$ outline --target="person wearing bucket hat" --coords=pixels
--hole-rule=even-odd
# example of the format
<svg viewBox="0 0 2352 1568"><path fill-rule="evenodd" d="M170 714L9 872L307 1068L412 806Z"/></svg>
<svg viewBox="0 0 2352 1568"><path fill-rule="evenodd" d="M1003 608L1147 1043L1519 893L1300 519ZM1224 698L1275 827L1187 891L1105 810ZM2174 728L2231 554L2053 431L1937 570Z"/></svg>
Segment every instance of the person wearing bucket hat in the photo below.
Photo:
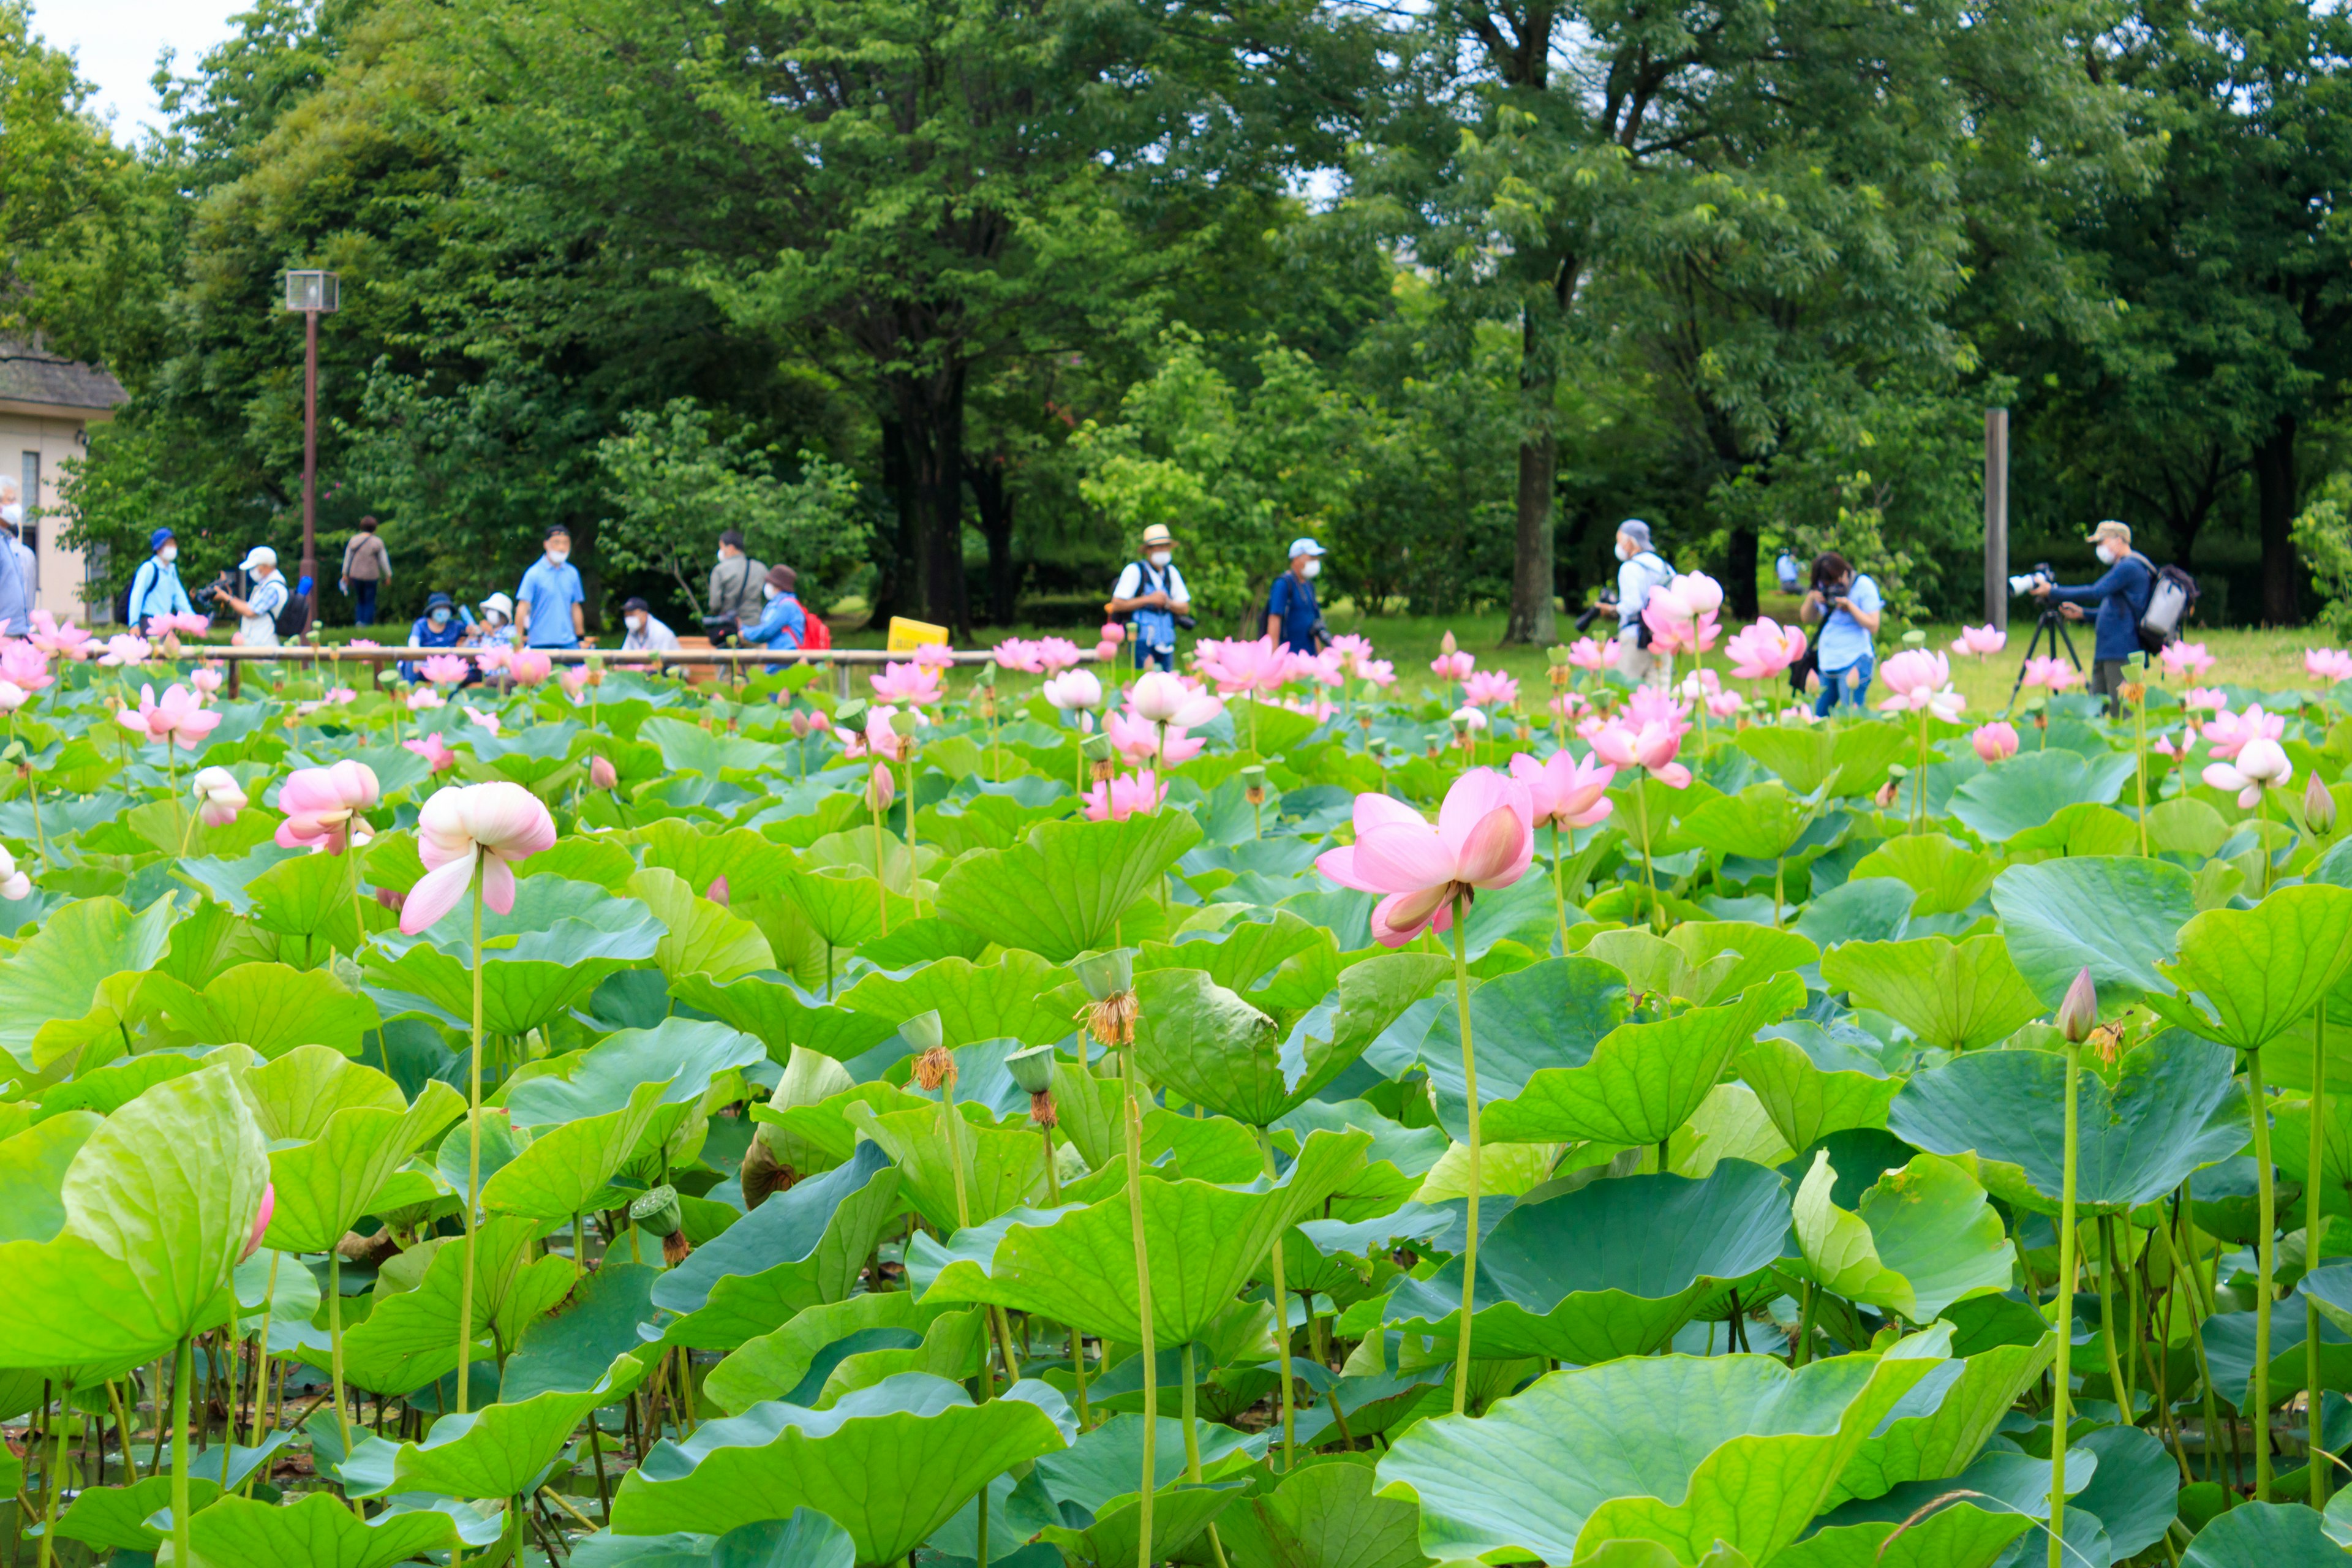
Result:
<svg viewBox="0 0 2352 1568"><path fill-rule="evenodd" d="M1153 666L1172 673L1179 626L1192 625L1189 590L1173 561L1175 542L1166 525L1154 523L1142 531L1139 557L1123 567L1105 611L1113 621L1132 620L1135 665L1139 671Z"/></svg>
<svg viewBox="0 0 2352 1568"><path fill-rule="evenodd" d="M152 616L168 614L190 615L194 612L176 569L178 549L173 529L160 526L150 536L150 556L142 563L134 575L126 603L125 623L133 629L143 628Z"/></svg>
<svg viewBox="0 0 2352 1568"><path fill-rule="evenodd" d="M2147 660L2138 637L2138 625L2147 609L2156 579L2155 564L2133 548L2131 528L2118 520L2099 521L2086 540L2106 571L2092 584L2069 588L2043 580L2031 587L2032 595L2060 605L2062 614L2071 619L2082 619L2085 605L2096 606L2091 693L2105 698L2110 717L2121 716L2120 692L2127 662L2135 654Z"/></svg>
<svg viewBox="0 0 2352 1568"><path fill-rule="evenodd" d="M463 646L467 631L458 618L451 595L439 590L429 594L424 612L413 622L407 638L408 646L436 648L452 648ZM404 661L398 668L402 679L414 682L420 679L417 666ZM470 685L480 677L477 669L465 683Z"/></svg>
<svg viewBox="0 0 2352 1568"><path fill-rule="evenodd" d="M788 565L779 564L770 568L760 588L765 603L762 614L757 624L744 628L740 635L743 645L765 647L772 650L800 648L806 632L806 613L796 595L797 573ZM765 666L767 673L777 673L784 668L780 663Z"/></svg>
<svg viewBox="0 0 2352 1568"><path fill-rule="evenodd" d="M1294 539L1288 550L1289 570L1274 582L1266 605L1265 635L1280 645L1311 657L1318 652L1325 626L1312 582L1319 574L1325 549L1312 537Z"/></svg>
<svg viewBox="0 0 2352 1568"><path fill-rule="evenodd" d="M277 568L276 552L267 545L258 545L250 549L236 569L251 577L254 584L248 595L241 598L224 590L220 600L240 616L236 643L247 647L276 647L279 643L275 617L289 603L289 587Z"/></svg>

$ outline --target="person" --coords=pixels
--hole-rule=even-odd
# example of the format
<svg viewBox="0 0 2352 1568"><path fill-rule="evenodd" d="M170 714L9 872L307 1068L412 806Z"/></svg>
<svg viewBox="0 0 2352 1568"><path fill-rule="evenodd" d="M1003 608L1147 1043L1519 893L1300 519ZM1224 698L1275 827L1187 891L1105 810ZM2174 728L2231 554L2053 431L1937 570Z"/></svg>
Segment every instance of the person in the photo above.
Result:
<svg viewBox="0 0 2352 1568"><path fill-rule="evenodd" d="M0 523L26 588L28 610L38 585L37 558L32 547L26 543L24 535L26 521L24 499L17 482L12 479L0 479Z"/></svg>
<svg viewBox="0 0 2352 1568"><path fill-rule="evenodd" d="M1797 593L1802 573L1802 567L1791 551L1784 550L1779 553L1775 563L1776 580L1780 591L1785 594Z"/></svg>
<svg viewBox="0 0 2352 1568"><path fill-rule="evenodd" d="M2095 583L2076 587L2063 587L2043 579L2030 589L2032 595L2057 603L2063 616L2081 620L2084 605L2096 605L2091 693L2106 698L2109 717L2120 717L2125 666L2133 656L2146 657L2138 640L2137 625L2145 614L2155 584L2156 569L2148 559L2133 549L2130 527L2118 520L2099 521L2087 540L2105 571Z"/></svg>
<svg viewBox="0 0 2352 1568"><path fill-rule="evenodd" d="M127 623L132 629L143 629L151 617L166 614L193 615L193 607L176 570L177 547L173 531L167 527L154 529L150 538L151 556L135 572L127 602Z"/></svg>
<svg viewBox="0 0 2352 1568"><path fill-rule="evenodd" d="M1668 670L1648 649L1648 630L1640 617L1650 593L1672 581L1674 568L1654 550L1650 525L1642 519L1626 519L1618 527L1613 548L1619 564L1617 584L1618 653L1614 668L1633 687L1662 684Z"/></svg>
<svg viewBox="0 0 2352 1568"><path fill-rule="evenodd" d="M0 549L0 636L25 636L31 630L32 581L15 548ZM13 543L13 530L21 524L22 511L16 481L0 476L0 521L5 521Z"/></svg>
<svg viewBox="0 0 2352 1568"><path fill-rule="evenodd" d="M515 596L519 625L527 646L539 648L573 648L580 646L584 633L584 594L579 571L570 564L571 542L568 529L559 522L545 531L542 557L526 571Z"/></svg>
<svg viewBox="0 0 2352 1568"><path fill-rule="evenodd" d="M762 646L773 650L800 648L805 633L806 615L796 596L796 574L791 566L780 564L768 570L761 588L764 603L760 619L741 631L741 642L747 646ZM768 673L777 673L784 668L781 663L765 666Z"/></svg>
<svg viewBox="0 0 2352 1568"><path fill-rule="evenodd" d="M288 585L277 568L275 551L267 546L253 546L237 569L252 577L255 584L247 597L240 598L224 589L219 599L240 617L237 645L249 647L274 647L279 646L275 618L289 602Z"/></svg>
<svg viewBox="0 0 2352 1568"><path fill-rule="evenodd" d="M413 622L407 639L408 646L433 648L456 648L464 645L468 630L458 620L451 595L445 592L436 591L429 595L424 613ZM418 664L404 661L398 668L402 679L414 682L420 679ZM469 685L480 678L478 669L464 683Z"/></svg>
<svg viewBox="0 0 2352 1568"><path fill-rule="evenodd" d="M479 619L468 616L463 606L457 607L459 618L466 621L465 635L467 645L478 647L504 646L510 649L520 645L513 623L514 601L501 592L493 594L478 604Z"/></svg>
<svg viewBox="0 0 2352 1568"><path fill-rule="evenodd" d="M377 531L377 519L365 515L359 521L359 529L346 543L339 584L354 602L354 625L364 626L374 624L377 595L380 586L393 578L387 551Z"/></svg>
<svg viewBox="0 0 2352 1568"><path fill-rule="evenodd" d="M620 648L625 652L666 652L677 650L680 645L676 633L660 620L651 616L648 603L644 598L632 596L624 603L623 611L625 631Z"/></svg>
<svg viewBox="0 0 2352 1568"><path fill-rule="evenodd" d="M1153 666L1172 673L1176 649L1177 616L1191 616L1190 592L1173 561L1173 539L1168 527L1154 523L1143 530L1140 559L1127 563L1116 582L1107 611L1114 616L1131 616L1134 627L1134 667L1139 671Z"/></svg>
<svg viewBox="0 0 2352 1568"><path fill-rule="evenodd" d="M1289 570L1276 580L1268 597L1265 635L1280 645L1311 657L1318 652L1323 622L1312 582L1319 574L1324 550L1311 536L1294 540L1289 547Z"/></svg>
<svg viewBox="0 0 2352 1568"><path fill-rule="evenodd" d="M770 569L745 552L743 534L730 528L719 535L716 562L709 578L708 597L709 614L713 616L730 616L745 626L758 623L767 604L761 593Z"/></svg>
<svg viewBox="0 0 2352 1568"><path fill-rule="evenodd" d="M1843 700L1862 708L1874 668L1874 637L1882 620L1882 597L1873 578L1858 572L1836 551L1817 555L1811 568L1809 590L1800 605L1800 618L1822 624L1814 647L1821 686L1813 710L1816 717L1825 717Z"/></svg>

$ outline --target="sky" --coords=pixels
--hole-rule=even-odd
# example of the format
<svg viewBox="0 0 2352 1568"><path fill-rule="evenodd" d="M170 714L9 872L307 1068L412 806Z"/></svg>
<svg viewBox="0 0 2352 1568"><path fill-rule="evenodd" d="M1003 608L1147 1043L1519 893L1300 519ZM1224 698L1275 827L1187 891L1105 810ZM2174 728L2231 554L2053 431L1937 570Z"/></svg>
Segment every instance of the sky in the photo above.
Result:
<svg viewBox="0 0 2352 1568"><path fill-rule="evenodd" d="M170 46L175 52L174 68L184 75L206 48L231 35L229 16L245 8L245 0L35 0L34 26L50 44L74 51L82 75L97 86L93 106L101 118L110 118L116 141L135 143L146 128L162 129L161 108L150 83L160 48Z"/></svg>

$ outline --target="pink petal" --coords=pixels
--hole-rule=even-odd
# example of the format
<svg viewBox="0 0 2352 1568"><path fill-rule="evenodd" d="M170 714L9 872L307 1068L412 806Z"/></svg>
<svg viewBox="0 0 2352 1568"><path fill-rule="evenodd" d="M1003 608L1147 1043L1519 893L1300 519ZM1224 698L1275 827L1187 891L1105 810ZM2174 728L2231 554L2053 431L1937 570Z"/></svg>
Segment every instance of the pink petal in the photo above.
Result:
<svg viewBox="0 0 2352 1568"><path fill-rule="evenodd" d="M1393 894L1376 906L1370 920L1372 934L1383 946L1399 947L1410 941L1434 920L1450 912L1454 891L1452 883ZM1440 919L1441 929L1448 922Z"/></svg>
<svg viewBox="0 0 2352 1568"><path fill-rule="evenodd" d="M1423 823L1411 826L1385 826L1360 838L1355 846L1354 870L1373 890L1391 893L1411 891L1454 880L1457 862L1456 854L1444 843L1438 831Z"/></svg>
<svg viewBox="0 0 2352 1568"><path fill-rule="evenodd" d="M1459 879L1483 888L1502 887L1517 881L1532 861L1532 833L1527 822L1507 805L1491 812L1474 827L1459 854Z"/></svg>
<svg viewBox="0 0 2352 1568"><path fill-rule="evenodd" d="M484 901L488 908L500 914L510 913L513 904L517 884L511 867L505 858L493 854L485 857L482 863L483 892Z"/></svg>
<svg viewBox="0 0 2352 1568"><path fill-rule="evenodd" d="M469 884L473 871L471 856L447 862L419 879L409 891L402 906L400 929L406 935L421 933L450 912L461 900Z"/></svg>
<svg viewBox="0 0 2352 1568"><path fill-rule="evenodd" d="M1404 826L1427 828L1427 820L1419 811L1392 796L1381 793L1366 793L1356 795L1353 805L1352 824L1357 839L1360 841L1367 834L1380 827Z"/></svg>

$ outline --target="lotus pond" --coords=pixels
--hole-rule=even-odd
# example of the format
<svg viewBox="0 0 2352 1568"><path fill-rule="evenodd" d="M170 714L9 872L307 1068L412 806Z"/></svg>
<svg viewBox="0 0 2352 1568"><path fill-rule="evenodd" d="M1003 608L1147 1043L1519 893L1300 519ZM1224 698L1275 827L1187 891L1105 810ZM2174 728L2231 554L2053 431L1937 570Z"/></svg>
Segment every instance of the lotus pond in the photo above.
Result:
<svg viewBox="0 0 2352 1568"><path fill-rule="evenodd" d="M616 666L436 666L415 686L249 668L238 698L171 641L94 644L67 626L0 649L7 768L0 821L0 1404L14 1563L913 1568L1410 1568L1475 1561L1647 1568L1944 1568L2343 1563L2352 1513L2352 713L2321 661L2309 689L2256 692L2159 671L2113 721L2087 696L2046 690L2003 719L1966 711L1925 649L1888 660L1874 710L1821 721L1776 709L1768 688L1802 639L1761 624L1718 653L1694 589L1673 691L1631 692L1583 646L1528 692L1454 648L1403 681L1355 638L1310 661L1256 645L1202 645L1195 676L1115 683L1067 647L1009 646L978 668L928 656L843 682L813 666L703 686Z"/></svg>

